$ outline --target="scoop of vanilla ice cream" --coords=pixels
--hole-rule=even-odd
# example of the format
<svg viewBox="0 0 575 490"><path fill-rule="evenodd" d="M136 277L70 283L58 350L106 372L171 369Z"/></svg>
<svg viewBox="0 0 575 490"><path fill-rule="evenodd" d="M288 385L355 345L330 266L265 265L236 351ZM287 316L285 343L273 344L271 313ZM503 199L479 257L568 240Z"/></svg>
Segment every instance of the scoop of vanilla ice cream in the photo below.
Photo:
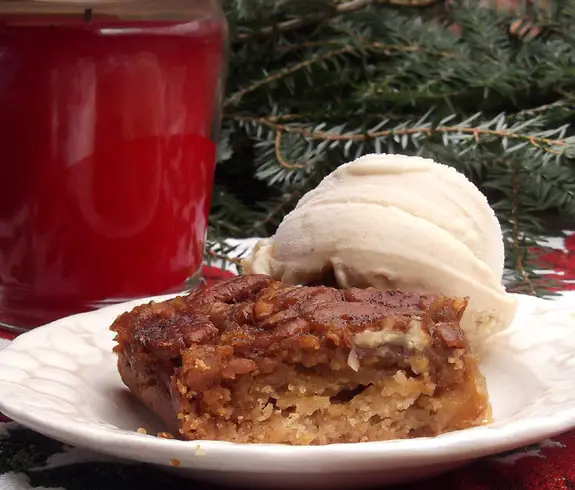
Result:
<svg viewBox="0 0 575 490"><path fill-rule="evenodd" d="M466 296L471 299L461 324L473 342L504 328L512 321L515 311L515 301L501 285L504 262L504 250L500 225L485 197L465 176L452 168L424 158L395 155L375 154L365 156L341 166L301 199L295 209L285 217L274 236L259 242L244 263L246 273L262 273L291 284L305 284L316 281L332 269L338 285L343 288L369 286L452 296Z"/></svg>

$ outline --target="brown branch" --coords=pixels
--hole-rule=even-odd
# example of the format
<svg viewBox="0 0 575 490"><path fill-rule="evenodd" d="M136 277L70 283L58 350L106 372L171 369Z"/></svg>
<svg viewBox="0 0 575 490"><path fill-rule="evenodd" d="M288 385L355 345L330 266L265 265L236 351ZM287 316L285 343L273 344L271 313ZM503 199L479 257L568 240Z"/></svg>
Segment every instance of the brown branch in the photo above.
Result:
<svg viewBox="0 0 575 490"><path fill-rule="evenodd" d="M224 254L221 254L212 250L206 250L207 255L215 259L230 262L237 266L241 266L241 259L228 256Z"/></svg>
<svg viewBox="0 0 575 490"><path fill-rule="evenodd" d="M291 164L285 160L281 154L281 141L282 131L277 131L275 138L275 152L276 158L282 167L293 170L296 169L300 169L306 166L302 164Z"/></svg>
<svg viewBox="0 0 575 490"><path fill-rule="evenodd" d="M440 100L444 101L448 100L452 98L459 97L469 94L470 90L467 88L462 89L454 90L449 92L441 93L422 93L419 89L416 94L422 99L428 101L433 101ZM368 94L373 97L373 93L381 97L386 96L390 96L394 97L398 95L396 90L387 90L377 89ZM427 84L427 88L428 87L434 84L436 85L440 82L437 80ZM398 74L394 76L397 78Z"/></svg>
<svg viewBox="0 0 575 490"><path fill-rule="evenodd" d="M254 91L263 86L292 74L302 69L321 61L324 61L333 57L352 52L359 51L359 47L349 45L328 52L315 55L306 60L286 68L281 69L255 82L247 87L236 92L228 97L223 104L224 108L239 102L243 96ZM452 53L433 51L414 45L410 46L406 46L394 44L385 44L377 42L370 42L364 39L364 47L387 52L393 51L404 52L424 52L430 54L435 54L456 59L458 56ZM305 47L310 47L317 43L303 43L298 45L284 47L283 49ZM359 40L363 39L359 35L351 34ZM341 42L332 44L341 46Z"/></svg>
<svg viewBox="0 0 575 490"><path fill-rule="evenodd" d="M540 113L544 113L544 112L558 108L564 107L566 110L568 105L573 105L575 102L575 98L570 95L566 98L550 103L541 105L537 107L522 110L515 114L512 118L517 119L523 117L532 117Z"/></svg>
<svg viewBox="0 0 575 490"><path fill-rule="evenodd" d="M301 113L295 113L293 114L282 114L266 116L265 119L270 122L275 123L275 122L296 120L306 118L309 114ZM257 119L250 116L246 116L241 114L235 113L228 113L224 115L225 118L234 120L239 121L248 121L252 122Z"/></svg>
<svg viewBox="0 0 575 490"><path fill-rule="evenodd" d="M402 52L416 52L441 56L448 58L457 59L461 58L458 54L434 50L417 45L387 44L375 41L375 42L353 30L338 25L337 29L348 36L354 39L363 46L369 49L383 51L388 54L393 51Z"/></svg>
<svg viewBox="0 0 575 490"><path fill-rule="evenodd" d="M330 46L342 46L342 41L311 41L309 42L303 42L301 43L284 45L276 48L277 52L287 53L298 50L303 49L323 47Z"/></svg>
<svg viewBox="0 0 575 490"><path fill-rule="evenodd" d="M284 121L295 120L300 119L306 115L302 114L279 114L281 115L272 116L268 117L268 119L275 122L278 121Z"/></svg>
<svg viewBox="0 0 575 490"><path fill-rule="evenodd" d="M535 295L536 293L535 288L526 271L523 262L523 251L519 244L519 173L516 169L513 171L512 192L511 197L513 233L513 250L515 258L515 266L521 277L525 286L527 287L531 294Z"/></svg>
<svg viewBox="0 0 575 490"><path fill-rule="evenodd" d="M350 0L350 1L338 4L329 12L315 13L275 24L271 26L267 26L254 33L250 33L240 34L236 37L236 41L244 42L256 37L267 36L277 33L282 33L302 27L309 24L322 21L343 14L354 12L375 4L387 4L400 6L421 7L427 7L437 2L439 0Z"/></svg>
<svg viewBox="0 0 575 490"><path fill-rule="evenodd" d="M378 42L367 43L367 47L369 48L386 51L411 52L417 52L434 55L442 56L447 58L458 59L462 57L455 53L451 53L443 51L431 50L418 45L406 45L406 46L394 44L386 44Z"/></svg>
<svg viewBox="0 0 575 490"><path fill-rule="evenodd" d="M360 43L362 47L376 51L383 51L387 54L394 52L415 52L436 55L454 59L458 59L462 58L458 54L428 49L419 45L415 45L387 44L371 40L350 30L342 28L337 28L342 32L349 36L354 38ZM342 46L342 41L318 41L316 42L306 42L281 46L277 50L280 52L287 53L301 49L315 48L325 46Z"/></svg>
<svg viewBox="0 0 575 490"><path fill-rule="evenodd" d="M351 133L345 134L316 131L300 126L287 125L276 123L265 118L260 118L245 116L239 116L240 119L257 123L270 128L277 132L297 134L310 139L336 141L363 141L371 139L393 136L411 135L422 133L429 135L436 133L459 133L472 135L476 140L481 136L494 136L500 138L504 138L527 141L534 146L550 153L558 153L550 146L559 146L564 147L568 144L563 140L550 139L517 133L505 130L498 130L476 127L470 127L448 126L442 125L434 127L420 127L386 130L374 132L370 131L361 134Z"/></svg>
<svg viewBox="0 0 575 490"><path fill-rule="evenodd" d="M236 92L224 101L223 107L227 107L238 102L245 95L265 85L289 75L320 61L324 61L333 57L356 50L356 48L352 46L345 46L345 47L325 53L319 54L299 63L287 68L282 69L267 76L266 77L255 82L251 85L243 89Z"/></svg>
<svg viewBox="0 0 575 490"><path fill-rule="evenodd" d="M312 118L316 115L312 111L307 113L294 113L271 115L265 116L265 120L273 123L307 119ZM421 115L415 114L407 114L381 113L375 113L371 115L372 119L379 121L383 119L395 120L399 120L403 121L407 119L416 119ZM259 122L260 118L249 116L239 113L229 113L224 114L224 118L238 121L243 120L253 122ZM340 113L332 111L328 112L323 111L322 117L340 117L348 121L348 114L342 112Z"/></svg>

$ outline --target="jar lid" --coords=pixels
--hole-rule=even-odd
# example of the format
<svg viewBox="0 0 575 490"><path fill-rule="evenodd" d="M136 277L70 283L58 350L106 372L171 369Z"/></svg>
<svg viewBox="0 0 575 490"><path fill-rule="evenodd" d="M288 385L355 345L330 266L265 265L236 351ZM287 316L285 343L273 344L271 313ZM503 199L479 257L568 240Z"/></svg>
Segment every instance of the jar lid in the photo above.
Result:
<svg viewBox="0 0 575 490"><path fill-rule="evenodd" d="M28 14L47 15L51 14L64 15L78 15L89 9L94 16L98 14L105 15L112 15L122 19L136 18L151 18L165 20L191 18L196 19L200 17L212 16L221 9L219 0L5 0L0 2L0 14Z"/></svg>

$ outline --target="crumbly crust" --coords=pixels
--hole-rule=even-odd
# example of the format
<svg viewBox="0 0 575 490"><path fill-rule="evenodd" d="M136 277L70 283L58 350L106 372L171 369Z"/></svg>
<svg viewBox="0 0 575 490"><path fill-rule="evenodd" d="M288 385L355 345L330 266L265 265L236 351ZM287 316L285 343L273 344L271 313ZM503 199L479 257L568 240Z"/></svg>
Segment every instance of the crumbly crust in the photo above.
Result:
<svg viewBox="0 0 575 490"><path fill-rule="evenodd" d="M130 390L163 419L169 429L187 439L212 439L239 442L269 442L293 444L324 444L434 435L483 423L489 418L489 406L485 383L459 323L467 303L466 298L451 298L372 289L339 290L323 286L311 287L288 286L263 275L245 275L165 302L142 305L120 316L111 327L116 334L119 373Z"/></svg>

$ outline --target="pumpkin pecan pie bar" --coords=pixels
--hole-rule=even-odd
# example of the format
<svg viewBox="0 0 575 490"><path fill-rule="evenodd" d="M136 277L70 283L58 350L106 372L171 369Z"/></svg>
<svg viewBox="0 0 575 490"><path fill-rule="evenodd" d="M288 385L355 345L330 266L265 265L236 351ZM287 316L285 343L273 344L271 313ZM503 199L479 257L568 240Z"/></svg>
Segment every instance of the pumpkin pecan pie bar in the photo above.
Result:
<svg viewBox="0 0 575 490"><path fill-rule="evenodd" d="M450 298L374 289L340 290L324 286L289 286L263 275L245 275L164 302L142 305L120 316L110 328L116 332L118 367L123 381L134 394L163 420L170 430L184 439L222 440L243 443L278 443L305 445L358 442L430 436L478 425L490 419L490 409L485 382L459 323L468 301L464 298Z"/></svg>

